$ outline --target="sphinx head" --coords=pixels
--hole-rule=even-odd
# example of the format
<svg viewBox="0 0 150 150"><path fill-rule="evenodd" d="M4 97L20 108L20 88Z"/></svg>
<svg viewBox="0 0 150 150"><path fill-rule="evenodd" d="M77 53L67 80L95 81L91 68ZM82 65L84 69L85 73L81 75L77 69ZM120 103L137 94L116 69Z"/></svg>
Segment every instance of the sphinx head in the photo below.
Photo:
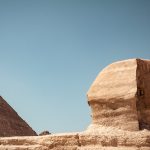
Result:
<svg viewBox="0 0 150 150"><path fill-rule="evenodd" d="M87 93L88 101L92 111L92 125L98 125L107 127L109 126L125 130L136 131L144 128L149 129L150 127L150 93L147 91L150 91L150 61L146 60L136 59L132 59L123 61L116 62L111 64L101 71L95 80Z"/></svg>

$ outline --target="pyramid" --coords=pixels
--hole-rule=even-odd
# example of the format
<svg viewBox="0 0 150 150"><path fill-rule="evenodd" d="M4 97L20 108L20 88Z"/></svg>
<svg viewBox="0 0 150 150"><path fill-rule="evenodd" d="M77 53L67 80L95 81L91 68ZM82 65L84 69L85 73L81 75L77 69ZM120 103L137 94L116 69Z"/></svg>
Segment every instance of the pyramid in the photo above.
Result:
<svg viewBox="0 0 150 150"><path fill-rule="evenodd" d="M17 136L33 136L37 135L35 131L33 131L33 129L23 120L11 106L0 96L0 137L4 137Z"/></svg>

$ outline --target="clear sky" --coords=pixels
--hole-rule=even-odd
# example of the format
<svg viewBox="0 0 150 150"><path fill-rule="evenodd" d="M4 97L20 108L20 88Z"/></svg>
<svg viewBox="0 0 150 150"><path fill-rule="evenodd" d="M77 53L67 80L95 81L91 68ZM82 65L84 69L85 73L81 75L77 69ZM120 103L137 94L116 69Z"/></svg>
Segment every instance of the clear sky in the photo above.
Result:
<svg viewBox="0 0 150 150"><path fill-rule="evenodd" d="M104 67L113 62L119 60L133 58L141 58L150 59L150 0L0 0L0 93L5 99L18 113L22 118L26 120L33 129L39 133L44 130L48 130L53 133L79 131L85 130L91 121L89 108L87 102L86 94L90 86L97 75Z"/></svg>

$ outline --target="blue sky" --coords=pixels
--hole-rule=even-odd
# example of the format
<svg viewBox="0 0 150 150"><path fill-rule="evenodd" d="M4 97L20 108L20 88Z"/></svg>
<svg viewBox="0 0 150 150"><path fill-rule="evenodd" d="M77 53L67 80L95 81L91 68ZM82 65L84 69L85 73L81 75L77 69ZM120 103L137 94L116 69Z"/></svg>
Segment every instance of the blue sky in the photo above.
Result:
<svg viewBox="0 0 150 150"><path fill-rule="evenodd" d="M133 58L141 58L150 59L150 0L23 0L0 0L0 67L1 71L0 76L0 93L7 101L18 113L22 118L26 120L33 129L39 133L44 130L48 130L53 133L79 131L85 130L91 121L89 108L87 102L86 94L90 86L97 75L104 67L113 62L119 60Z"/></svg>

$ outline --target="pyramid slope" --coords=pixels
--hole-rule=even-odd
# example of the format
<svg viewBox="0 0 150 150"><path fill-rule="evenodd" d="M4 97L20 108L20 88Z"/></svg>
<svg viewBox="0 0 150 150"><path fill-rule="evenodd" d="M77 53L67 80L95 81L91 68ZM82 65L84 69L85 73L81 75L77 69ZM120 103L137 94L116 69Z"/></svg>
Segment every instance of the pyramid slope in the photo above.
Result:
<svg viewBox="0 0 150 150"><path fill-rule="evenodd" d="M35 131L33 131L31 127L24 121L10 105L0 96L0 137L18 136L33 136L37 135Z"/></svg>

